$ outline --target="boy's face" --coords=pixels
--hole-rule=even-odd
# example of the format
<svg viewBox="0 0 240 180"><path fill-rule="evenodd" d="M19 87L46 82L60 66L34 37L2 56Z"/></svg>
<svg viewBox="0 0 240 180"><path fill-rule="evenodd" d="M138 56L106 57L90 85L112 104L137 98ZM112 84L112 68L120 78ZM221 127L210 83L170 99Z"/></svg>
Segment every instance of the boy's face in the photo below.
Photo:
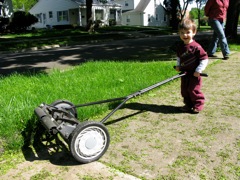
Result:
<svg viewBox="0 0 240 180"><path fill-rule="evenodd" d="M183 29L179 30L179 32L181 40L185 43L183 44L188 44L192 42L193 40L194 35L195 37L195 32L192 31L192 29Z"/></svg>

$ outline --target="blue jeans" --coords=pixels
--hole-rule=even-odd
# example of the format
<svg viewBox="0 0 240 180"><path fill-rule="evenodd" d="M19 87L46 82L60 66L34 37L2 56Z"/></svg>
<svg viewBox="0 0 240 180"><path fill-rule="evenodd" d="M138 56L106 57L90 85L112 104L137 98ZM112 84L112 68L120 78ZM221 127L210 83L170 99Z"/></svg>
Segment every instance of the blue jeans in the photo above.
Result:
<svg viewBox="0 0 240 180"><path fill-rule="evenodd" d="M224 23L217 20L209 19L209 23L212 28L214 32L213 31L212 41L209 46L208 51L207 51L209 55L213 55L216 51L218 43L219 42L221 49L222 53L224 57L230 54L230 52L227 41L224 30Z"/></svg>

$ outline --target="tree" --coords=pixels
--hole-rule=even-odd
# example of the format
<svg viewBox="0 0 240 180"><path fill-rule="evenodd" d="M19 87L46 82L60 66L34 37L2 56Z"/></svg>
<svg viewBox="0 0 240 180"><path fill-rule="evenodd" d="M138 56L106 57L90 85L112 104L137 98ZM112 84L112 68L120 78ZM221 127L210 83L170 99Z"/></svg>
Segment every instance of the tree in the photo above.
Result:
<svg viewBox="0 0 240 180"><path fill-rule="evenodd" d="M164 2L163 3L167 11L170 15L170 25L174 31L175 30L176 30L178 26L179 21L179 17L178 19L179 16L178 14L179 10L178 7L180 6L179 1L180 0L164 0Z"/></svg>
<svg viewBox="0 0 240 180"><path fill-rule="evenodd" d="M171 26L173 30L177 30L179 22L185 17L187 8L189 7L187 6L195 0L181 0L181 3L180 0L164 0L163 3L165 7L171 16L171 22L170 26Z"/></svg>
<svg viewBox="0 0 240 180"><path fill-rule="evenodd" d="M15 11L20 10L20 9L25 11L27 12L39 1L37 0L12 0L13 6L15 10ZM22 9L23 8L25 9Z"/></svg>
<svg viewBox="0 0 240 180"><path fill-rule="evenodd" d="M196 8L192 8L190 12L190 17L193 19L197 19L198 17L198 9Z"/></svg>
<svg viewBox="0 0 240 180"><path fill-rule="evenodd" d="M91 25L93 22L92 12L92 8L93 0L86 0L86 14L87 20L86 18L87 22L87 30L90 30L88 29L92 26ZM108 2L108 0L99 0L99 2L104 3L104 4Z"/></svg>
<svg viewBox="0 0 240 180"><path fill-rule="evenodd" d="M182 6L181 7L179 2L180 16L181 14L180 18L180 22L186 15L186 12L189 4L190 4L195 0L181 0L181 2Z"/></svg>
<svg viewBox="0 0 240 180"><path fill-rule="evenodd" d="M87 30L89 30L91 26L92 22L93 24L92 19L92 6L93 0L86 0L86 14L87 20L86 18L87 22Z"/></svg>
<svg viewBox="0 0 240 180"><path fill-rule="evenodd" d="M238 23L240 12L240 0L230 0L229 5L228 11L227 14L227 19L225 32L227 37L234 38L238 37L237 36L237 29Z"/></svg>
<svg viewBox="0 0 240 180"><path fill-rule="evenodd" d="M197 0L194 2L196 2L198 13L198 18L197 18L199 23L198 24L198 28L200 28L201 22L200 24L202 15L201 10L202 10L204 5L205 5L207 0ZM204 13L203 14L204 16Z"/></svg>

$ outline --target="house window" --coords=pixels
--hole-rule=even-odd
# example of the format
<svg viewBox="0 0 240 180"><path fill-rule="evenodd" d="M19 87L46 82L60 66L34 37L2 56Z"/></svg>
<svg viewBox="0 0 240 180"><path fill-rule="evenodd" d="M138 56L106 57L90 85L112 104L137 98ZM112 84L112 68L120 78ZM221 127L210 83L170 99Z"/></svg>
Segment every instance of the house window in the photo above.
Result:
<svg viewBox="0 0 240 180"><path fill-rule="evenodd" d="M168 15L164 14L164 22L168 21L167 20L167 16Z"/></svg>
<svg viewBox="0 0 240 180"><path fill-rule="evenodd" d="M105 19L102 17L104 17L103 13L104 15L103 10L95 10L95 14L96 20L101 20Z"/></svg>
<svg viewBox="0 0 240 180"><path fill-rule="evenodd" d="M42 23L42 18L41 14L35 14L35 18L36 16L38 18L38 22L41 23Z"/></svg>
<svg viewBox="0 0 240 180"><path fill-rule="evenodd" d="M130 22L130 15L128 15L126 21L126 22Z"/></svg>
<svg viewBox="0 0 240 180"><path fill-rule="evenodd" d="M156 21L160 20L159 19L159 15L157 13L156 15Z"/></svg>
<svg viewBox="0 0 240 180"><path fill-rule="evenodd" d="M125 2L125 6L128 6L128 2L126 0Z"/></svg>
<svg viewBox="0 0 240 180"><path fill-rule="evenodd" d="M57 14L57 18L58 22L63 21L68 21L68 11L58 11Z"/></svg>
<svg viewBox="0 0 240 180"><path fill-rule="evenodd" d="M43 13L43 24L46 24L46 15L47 14Z"/></svg>
<svg viewBox="0 0 240 180"><path fill-rule="evenodd" d="M49 18L53 18L53 12L51 11L49 11Z"/></svg>
<svg viewBox="0 0 240 180"><path fill-rule="evenodd" d="M151 22L151 16L152 15L148 14L148 22Z"/></svg>

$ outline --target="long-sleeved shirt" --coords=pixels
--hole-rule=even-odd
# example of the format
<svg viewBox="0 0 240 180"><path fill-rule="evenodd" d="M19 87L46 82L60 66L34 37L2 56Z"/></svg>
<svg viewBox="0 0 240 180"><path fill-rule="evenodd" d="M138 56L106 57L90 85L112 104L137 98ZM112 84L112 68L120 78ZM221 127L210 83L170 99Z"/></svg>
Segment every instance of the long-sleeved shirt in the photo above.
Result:
<svg viewBox="0 0 240 180"><path fill-rule="evenodd" d="M205 7L204 12L205 10L205 15L212 19L218 20L222 22L226 19L227 10L229 6L229 0L208 0Z"/></svg>
<svg viewBox="0 0 240 180"><path fill-rule="evenodd" d="M177 66L180 66L182 71L188 71L193 72L195 71L201 73L206 67L208 63L208 58L207 54L200 44L199 44L195 41L194 41L189 44L184 44L182 43L177 49Z"/></svg>

